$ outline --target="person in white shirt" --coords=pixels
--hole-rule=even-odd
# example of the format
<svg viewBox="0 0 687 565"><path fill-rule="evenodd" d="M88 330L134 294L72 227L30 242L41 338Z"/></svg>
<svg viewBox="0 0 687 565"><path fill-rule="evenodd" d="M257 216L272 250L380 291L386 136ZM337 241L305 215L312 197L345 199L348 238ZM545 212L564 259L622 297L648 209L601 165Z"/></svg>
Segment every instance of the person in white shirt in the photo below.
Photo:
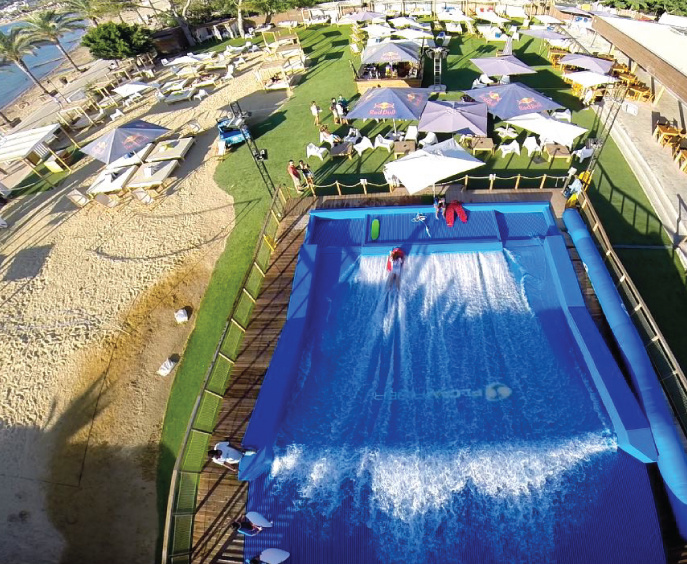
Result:
<svg viewBox="0 0 687 565"><path fill-rule="evenodd" d="M238 472L238 464L245 453L231 446L229 442L219 442L214 447L214 449L208 451L208 456L212 457L212 461L229 469L233 472Z"/></svg>

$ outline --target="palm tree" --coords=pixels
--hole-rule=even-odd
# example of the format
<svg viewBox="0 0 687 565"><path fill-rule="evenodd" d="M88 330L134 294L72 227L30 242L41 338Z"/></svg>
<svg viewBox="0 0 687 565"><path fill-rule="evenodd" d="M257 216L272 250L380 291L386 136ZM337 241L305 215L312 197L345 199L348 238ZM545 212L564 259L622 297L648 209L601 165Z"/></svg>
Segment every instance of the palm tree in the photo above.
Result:
<svg viewBox="0 0 687 565"><path fill-rule="evenodd" d="M52 9L40 12L34 13L26 19L27 29L36 41L47 41L56 45L61 52L70 63L77 71L81 72L81 69L77 66L59 41L60 37L67 33L81 29L86 29L80 18L74 16L66 13L58 13Z"/></svg>
<svg viewBox="0 0 687 565"><path fill-rule="evenodd" d="M0 67L7 66L13 63L19 68L45 93L52 97L48 91L31 72L23 60L24 56L34 53L36 49L35 40L26 33L26 29L21 27L14 27L6 32L0 31Z"/></svg>
<svg viewBox="0 0 687 565"><path fill-rule="evenodd" d="M99 23L98 19L107 13L108 11L101 0L67 0L62 3L62 6L66 12L74 14L79 14L90 21L96 27Z"/></svg>

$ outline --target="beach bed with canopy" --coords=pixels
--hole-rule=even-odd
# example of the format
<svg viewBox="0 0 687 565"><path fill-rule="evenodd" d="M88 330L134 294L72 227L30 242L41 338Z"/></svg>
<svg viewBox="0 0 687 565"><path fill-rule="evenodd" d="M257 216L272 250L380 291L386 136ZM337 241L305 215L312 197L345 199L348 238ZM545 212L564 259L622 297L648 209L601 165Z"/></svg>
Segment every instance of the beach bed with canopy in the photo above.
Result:
<svg viewBox="0 0 687 565"><path fill-rule="evenodd" d="M195 141L195 137L186 137L182 138L158 142L146 158L146 162L153 162L171 160L183 160Z"/></svg>
<svg viewBox="0 0 687 565"><path fill-rule="evenodd" d="M279 61L264 61L255 71L255 77L261 85L264 90L286 90L290 92L292 86L296 80L294 74L288 74L283 62Z"/></svg>
<svg viewBox="0 0 687 565"><path fill-rule="evenodd" d="M168 160L141 164L127 184L127 188L131 189L142 188L151 188L163 186L166 180L170 178L176 168L179 164L179 160Z"/></svg>
<svg viewBox="0 0 687 565"><path fill-rule="evenodd" d="M361 95L371 88L380 85L385 87L402 88L418 88L422 85L423 69L423 63L420 46L416 43L411 41L398 41L392 40L369 46L363 52L361 56L361 66L356 75L355 83L358 91Z"/></svg>
<svg viewBox="0 0 687 565"><path fill-rule="evenodd" d="M86 191L87 196L93 197L98 194L104 194L120 192L124 189L140 165L130 165L125 167L119 167L115 168L107 167L100 172Z"/></svg>

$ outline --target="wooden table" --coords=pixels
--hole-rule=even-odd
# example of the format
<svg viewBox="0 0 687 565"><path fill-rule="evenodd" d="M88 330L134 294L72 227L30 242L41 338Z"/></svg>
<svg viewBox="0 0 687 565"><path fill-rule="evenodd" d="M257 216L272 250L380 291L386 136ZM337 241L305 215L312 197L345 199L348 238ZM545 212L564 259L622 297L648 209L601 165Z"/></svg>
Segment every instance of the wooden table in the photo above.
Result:
<svg viewBox="0 0 687 565"><path fill-rule="evenodd" d="M638 80L637 76L631 73L627 72L621 72L623 73L619 73L617 78L624 84L629 85L633 83Z"/></svg>
<svg viewBox="0 0 687 565"><path fill-rule="evenodd" d="M404 156L416 150L416 142L412 140L407 141L394 141L394 157L396 158L400 155Z"/></svg>
<svg viewBox="0 0 687 565"><path fill-rule="evenodd" d="M572 155L569 149L563 145L554 143L544 144L544 151L548 157L549 162L556 158L561 158L565 159L568 163L572 160Z"/></svg>
<svg viewBox="0 0 687 565"><path fill-rule="evenodd" d="M491 138L483 137L477 137L472 139L469 143L468 147L474 154L479 151L488 152L493 155L495 147L494 142Z"/></svg>
<svg viewBox="0 0 687 565"><path fill-rule="evenodd" d="M655 129L653 134L655 139L658 141L661 146L663 146L669 141L675 137L680 136L680 130L671 125L665 124L658 124Z"/></svg>
<svg viewBox="0 0 687 565"><path fill-rule="evenodd" d="M331 149L330 154L333 157L348 157L350 160L352 157L353 143L349 142L343 142L333 146Z"/></svg>
<svg viewBox="0 0 687 565"><path fill-rule="evenodd" d="M644 85L636 85L634 86L630 86L628 91L629 97L633 100L639 100L640 98L643 100L649 100L651 97L651 89Z"/></svg>

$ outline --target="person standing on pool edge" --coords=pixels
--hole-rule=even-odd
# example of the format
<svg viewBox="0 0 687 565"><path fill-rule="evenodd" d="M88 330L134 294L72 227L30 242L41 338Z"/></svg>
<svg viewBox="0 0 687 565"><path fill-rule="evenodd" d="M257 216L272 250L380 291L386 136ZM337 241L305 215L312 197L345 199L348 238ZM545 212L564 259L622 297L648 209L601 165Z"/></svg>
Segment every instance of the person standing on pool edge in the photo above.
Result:
<svg viewBox="0 0 687 565"><path fill-rule="evenodd" d="M387 259L387 271L389 271L389 278L387 284L388 287L395 283L397 290L400 290L400 279L405 257L405 253L398 247L391 250Z"/></svg>

